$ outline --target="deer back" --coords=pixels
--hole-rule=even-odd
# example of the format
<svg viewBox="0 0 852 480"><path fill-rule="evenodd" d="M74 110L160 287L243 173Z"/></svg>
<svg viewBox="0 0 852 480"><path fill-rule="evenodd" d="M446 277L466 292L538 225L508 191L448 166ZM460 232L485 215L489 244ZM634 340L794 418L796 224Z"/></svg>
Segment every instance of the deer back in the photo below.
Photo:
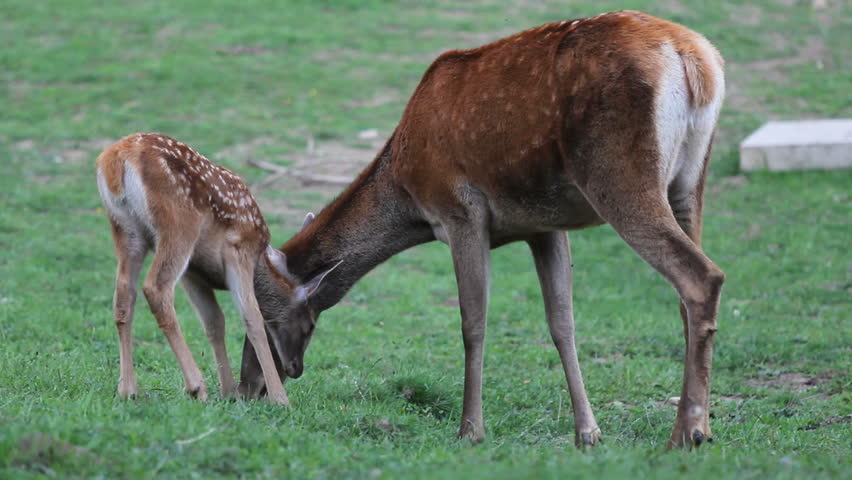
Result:
<svg viewBox="0 0 852 480"><path fill-rule="evenodd" d="M394 138L394 175L414 196L437 211L458 200L459 187L467 183L474 184L488 195L521 198L547 194L557 182L582 184L586 176L605 174L608 167L622 170L660 168L656 165L640 165L626 161L616 166L594 162L635 149L657 149L658 100L669 93L665 77L673 67L684 81L674 88L683 90L685 108L703 108L719 97L721 89L721 56L704 37L682 26L638 12L624 11L583 19L546 24L471 50L457 50L444 53L430 66L408 104Z"/></svg>

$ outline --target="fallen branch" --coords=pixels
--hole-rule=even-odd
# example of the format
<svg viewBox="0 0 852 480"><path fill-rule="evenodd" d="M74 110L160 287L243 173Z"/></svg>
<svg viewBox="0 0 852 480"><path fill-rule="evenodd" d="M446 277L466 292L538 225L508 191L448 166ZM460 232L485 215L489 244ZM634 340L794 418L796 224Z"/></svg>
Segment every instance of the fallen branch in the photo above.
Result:
<svg viewBox="0 0 852 480"><path fill-rule="evenodd" d="M284 177L290 177L298 179L304 185L317 184L340 185L344 186L349 185L354 178L345 176L325 175L312 174L267 162L249 157L246 162L252 166L273 172L273 175L263 180L259 186L267 185Z"/></svg>

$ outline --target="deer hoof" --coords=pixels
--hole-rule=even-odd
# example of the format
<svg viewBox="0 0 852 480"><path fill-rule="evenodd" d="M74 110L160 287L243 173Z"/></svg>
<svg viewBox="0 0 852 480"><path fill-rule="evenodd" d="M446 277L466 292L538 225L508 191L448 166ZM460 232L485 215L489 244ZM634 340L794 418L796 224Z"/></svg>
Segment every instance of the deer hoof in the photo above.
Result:
<svg viewBox="0 0 852 480"><path fill-rule="evenodd" d="M290 403L287 394L283 391L279 392L281 393L271 394L268 395L268 401L273 404L278 405L285 407L290 407Z"/></svg>
<svg viewBox="0 0 852 480"><path fill-rule="evenodd" d="M484 426L477 426L472 422L464 421L457 436L458 439L463 440L467 440L474 444L482 443L486 438L484 430Z"/></svg>
<svg viewBox="0 0 852 480"><path fill-rule="evenodd" d="M596 427L595 428L582 431L578 431L575 437L575 444L578 449L584 450L589 449L600 443L603 441L600 429Z"/></svg>
<svg viewBox="0 0 852 480"><path fill-rule="evenodd" d="M713 441L712 437L705 436L703 432L697 429L692 432L692 443L694 447L698 447L705 442L712 443Z"/></svg>
<svg viewBox="0 0 852 480"><path fill-rule="evenodd" d="M129 386L124 384L124 382L119 382L117 389L117 396L123 400L136 400L137 394L135 386Z"/></svg>
<svg viewBox="0 0 852 480"><path fill-rule="evenodd" d="M205 386L202 384L195 387L190 387L187 389L187 393L194 398L201 402L205 402L209 399L207 393Z"/></svg>

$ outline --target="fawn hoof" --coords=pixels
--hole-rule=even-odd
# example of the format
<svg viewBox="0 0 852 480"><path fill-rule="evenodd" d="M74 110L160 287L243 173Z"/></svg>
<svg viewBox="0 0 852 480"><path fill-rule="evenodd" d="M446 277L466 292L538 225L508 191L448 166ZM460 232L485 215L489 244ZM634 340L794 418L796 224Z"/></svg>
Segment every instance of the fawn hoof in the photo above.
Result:
<svg viewBox="0 0 852 480"><path fill-rule="evenodd" d="M697 429L693 431L692 436L692 442L694 447L699 447L705 440L705 438L704 433Z"/></svg>
<svg viewBox="0 0 852 480"><path fill-rule="evenodd" d="M187 393L191 396L197 400L201 402L207 402L208 398L206 387L202 384L195 387L187 387Z"/></svg>
<svg viewBox="0 0 852 480"><path fill-rule="evenodd" d="M279 393L273 394L269 394L267 398L269 402L273 404L278 405L289 408L290 404L289 399L286 392L282 391Z"/></svg>
<svg viewBox="0 0 852 480"><path fill-rule="evenodd" d="M135 400L137 396L137 393L135 385L129 385L122 381L120 381L117 388L117 394L120 399L125 400Z"/></svg>
<svg viewBox="0 0 852 480"><path fill-rule="evenodd" d="M578 449L585 450L593 447L602 442L602 438L600 429L596 427L589 429L585 429L576 433L575 440L575 444Z"/></svg>

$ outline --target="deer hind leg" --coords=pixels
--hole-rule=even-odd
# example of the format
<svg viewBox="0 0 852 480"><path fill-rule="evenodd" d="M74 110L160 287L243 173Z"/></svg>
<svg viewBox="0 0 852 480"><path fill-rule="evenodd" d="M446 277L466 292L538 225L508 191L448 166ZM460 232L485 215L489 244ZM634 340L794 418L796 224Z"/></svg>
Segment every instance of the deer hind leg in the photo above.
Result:
<svg viewBox="0 0 852 480"><path fill-rule="evenodd" d="M703 202L703 189L707 166L709 162L710 148L708 147L704 161L704 168L695 186L683 181L682 176L677 177L669 188L668 195L668 200L677 223L698 249L701 249L702 218ZM688 435L688 422L682 421L690 416L690 408L693 413L697 411L694 405L690 407L688 402L680 401L678 405L678 421L669 443L667 447L683 446L683 438ZM683 325L685 344L684 362L687 366L691 362L690 347L690 326L688 306L681 300L679 307ZM700 406L702 413L703 432L704 438L693 438L693 444L699 444L705 440L711 443L713 439L709 423L709 380L704 404ZM681 392L681 399L687 398L689 387L688 378L685 374ZM712 355L707 353L708 359ZM712 137L710 142L712 146Z"/></svg>
<svg viewBox="0 0 852 480"><path fill-rule="evenodd" d="M176 282L184 272L193 251L197 233L179 235L176 231L162 230L158 240L153 261L143 285L143 290L151 310L157 321L160 328L164 333L175 355L184 376L186 392L201 401L207 401L207 391L202 374L187 345L176 316L174 305L174 291Z"/></svg>
<svg viewBox="0 0 852 480"><path fill-rule="evenodd" d="M262 371L269 401L280 405L289 406L289 400L281 379L276 368L266 331L263 318L254 291L254 270L258 256L232 249L226 256L226 265L228 280L228 286L243 317L246 329L246 335L255 352Z"/></svg>
<svg viewBox="0 0 852 480"><path fill-rule="evenodd" d="M546 316L552 339L560 356L567 381L573 407L575 423L575 443L579 449L597 444L601 434L592 411L584 386L575 344L575 328L572 301L572 272L569 243L565 232L546 232L534 236L528 242L534 258L538 274L545 306Z"/></svg>
<svg viewBox="0 0 852 480"><path fill-rule="evenodd" d="M465 352L465 371L463 408L459 438L466 438L475 443L483 441L485 437L485 432L482 409L482 374L489 286L490 254L490 243L486 226L479 220L460 220L444 226L447 233L457 280L460 308L462 320L462 333Z"/></svg>
<svg viewBox="0 0 852 480"><path fill-rule="evenodd" d="M182 285L188 297L204 327L213 349L222 396L226 398L232 397L236 392L234 377L228 357L225 342L225 321L223 313L212 289L187 273L182 279Z"/></svg>
<svg viewBox="0 0 852 480"><path fill-rule="evenodd" d="M148 249L140 235L127 231L115 221L111 220L115 251L118 259L114 297L114 316L119 338L120 374L117 390L118 396L123 399L135 398L137 393L137 385L134 371L132 353L132 326L138 279Z"/></svg>
<svg viewBox="0 0 852 480"><path fill-rule="evenodd" d="M648 184L645 179L609 177L584 187L584 192L597 211L641 257L663 275L675 288L686 311L686 360L684 370L684 387L673 432L669 446L697 446L710 437L708 414L709 392L713 337L716 331L716 318L724 273L701 250L683 230L676 219L667 201L664 189L649 191L638 186Z"/></svg>

